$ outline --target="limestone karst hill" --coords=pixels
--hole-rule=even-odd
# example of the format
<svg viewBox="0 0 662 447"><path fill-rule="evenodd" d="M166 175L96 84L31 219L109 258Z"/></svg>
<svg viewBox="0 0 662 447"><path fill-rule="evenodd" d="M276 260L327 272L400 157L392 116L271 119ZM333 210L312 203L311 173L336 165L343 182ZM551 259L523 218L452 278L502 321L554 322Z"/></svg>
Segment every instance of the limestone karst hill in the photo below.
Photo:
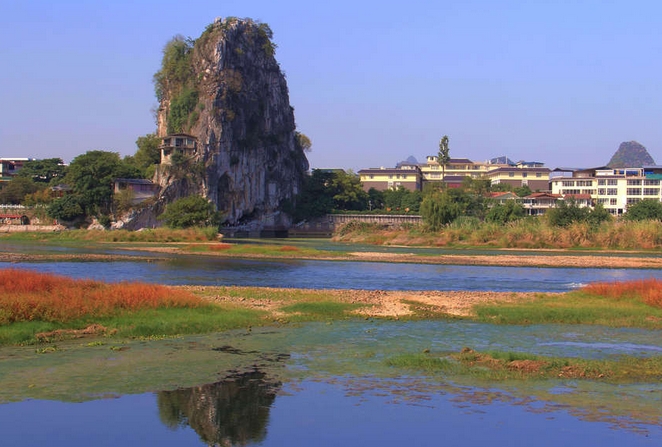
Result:
<svg viewBox="0 0 662 447"><path fill-rule="evenodd" d="M607 166L614 168L624 168L628 167L635 168L647 165L654 165L655 163L645 147L636 141L622 142L619 147L610 160Z"/></svg>
<svg viewBox="0 0 662 447"><path fill-rule="evenodd" d="M159 137L164 138L162 161L154 177L162 188L158 201L134 219L130 227L138 228L157 224L156 219L168 202L193 194L198 194L208 198L223 215L224 223L232 225L247 224L257 228L281 228L290 226L290 217L284 210L290 208L302 184L308 164L296 127L286 80L275 57L275 45L272 41L272 32L268 25L248 19L227 18L215 20L196 40L175 37L165 46L161 70L153 77L159 105L157 116Z"/></svg>

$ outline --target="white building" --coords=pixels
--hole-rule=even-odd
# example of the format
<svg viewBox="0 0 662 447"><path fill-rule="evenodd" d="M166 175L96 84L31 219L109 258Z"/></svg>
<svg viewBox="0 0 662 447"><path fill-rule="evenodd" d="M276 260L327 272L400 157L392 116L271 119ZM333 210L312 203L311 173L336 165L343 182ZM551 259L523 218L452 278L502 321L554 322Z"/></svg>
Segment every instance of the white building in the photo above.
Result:
<svg viewBox="0 0 662 447"><path fill-rule="evenodd" d="M574 171L571 177L555 177L550 180L552 193L563 195L590 195L595 204L601 203L612 215L620 215L626 212L627 206L645 199L654 199L662 202L661 188L662 174L662 166L645 166L641 168L617 168L601 167Z"/></svg>

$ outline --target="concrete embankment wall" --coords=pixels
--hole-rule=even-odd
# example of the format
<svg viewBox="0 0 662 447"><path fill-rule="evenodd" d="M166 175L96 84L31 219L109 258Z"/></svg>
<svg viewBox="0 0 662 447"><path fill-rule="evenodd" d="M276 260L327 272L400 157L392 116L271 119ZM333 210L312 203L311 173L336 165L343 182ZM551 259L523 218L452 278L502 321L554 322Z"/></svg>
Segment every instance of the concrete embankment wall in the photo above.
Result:
<svg viewBox="0 0 662 447"><path fill-rule="evenodd" d="M418 224L422 222L421 217L416 215L375 215L353 214L329 214L325 216L293 227L289 231L289 236L305 236L330 237L338 226L353 221L372 223L390 226L396 226L404 224Z"/></svg>
<svg viewBox="0 0 662 447"><path fill-rule="evenodd" d="M0 233L30 232L58 232L67 229L63 226L59 225L0 225Z"/></svg>

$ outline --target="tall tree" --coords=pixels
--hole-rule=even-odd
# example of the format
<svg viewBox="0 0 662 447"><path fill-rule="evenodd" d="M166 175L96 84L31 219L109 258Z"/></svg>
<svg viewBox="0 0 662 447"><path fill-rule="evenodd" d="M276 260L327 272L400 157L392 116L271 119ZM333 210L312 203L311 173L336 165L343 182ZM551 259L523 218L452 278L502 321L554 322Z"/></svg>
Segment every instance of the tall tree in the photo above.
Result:
<svg viewBox="0 0 662 447"><path fill-rule="evenodd" d="M69 167L64 181L70 185L88 214L100 212L104 213L109 212L113 190L113 178L141 178L141 173L136 167L122 161L118 153L96 150L87 152L74 158Z"/></svg>
<svg viewBox="0 0 662 447"><path fill-rule="evenodd" d="M149 167L155 164L159 164L161 160L161 155L159 147L161 143L161 139L153 133L139 137L136 141L137 150L134 156L135 161L139 168L144 169Z"/></svg>
<svg viewBox="0 0 662 447"><path fill-rule="evenodd" d="M442 167L442 181L446 180L445 179L445 168L448 164L450 160L449 147L449 137L445 134L441 139L439 143L438 160L439 165Z"/></svg>

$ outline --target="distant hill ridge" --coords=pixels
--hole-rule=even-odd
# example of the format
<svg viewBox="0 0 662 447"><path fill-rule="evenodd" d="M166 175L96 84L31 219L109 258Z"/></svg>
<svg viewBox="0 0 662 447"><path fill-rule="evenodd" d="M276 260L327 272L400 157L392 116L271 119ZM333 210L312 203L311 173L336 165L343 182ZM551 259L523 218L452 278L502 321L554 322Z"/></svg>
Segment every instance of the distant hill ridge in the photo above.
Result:
<svg viewBox="0 0 662 447"><path fill-rule="evenodd" d="M611 168L624 168L628 167L637 168L648 165L655 165L655 162L644 146L635 141L630 141L621 143L618 149L611 158L607 166Z"/></svg>

